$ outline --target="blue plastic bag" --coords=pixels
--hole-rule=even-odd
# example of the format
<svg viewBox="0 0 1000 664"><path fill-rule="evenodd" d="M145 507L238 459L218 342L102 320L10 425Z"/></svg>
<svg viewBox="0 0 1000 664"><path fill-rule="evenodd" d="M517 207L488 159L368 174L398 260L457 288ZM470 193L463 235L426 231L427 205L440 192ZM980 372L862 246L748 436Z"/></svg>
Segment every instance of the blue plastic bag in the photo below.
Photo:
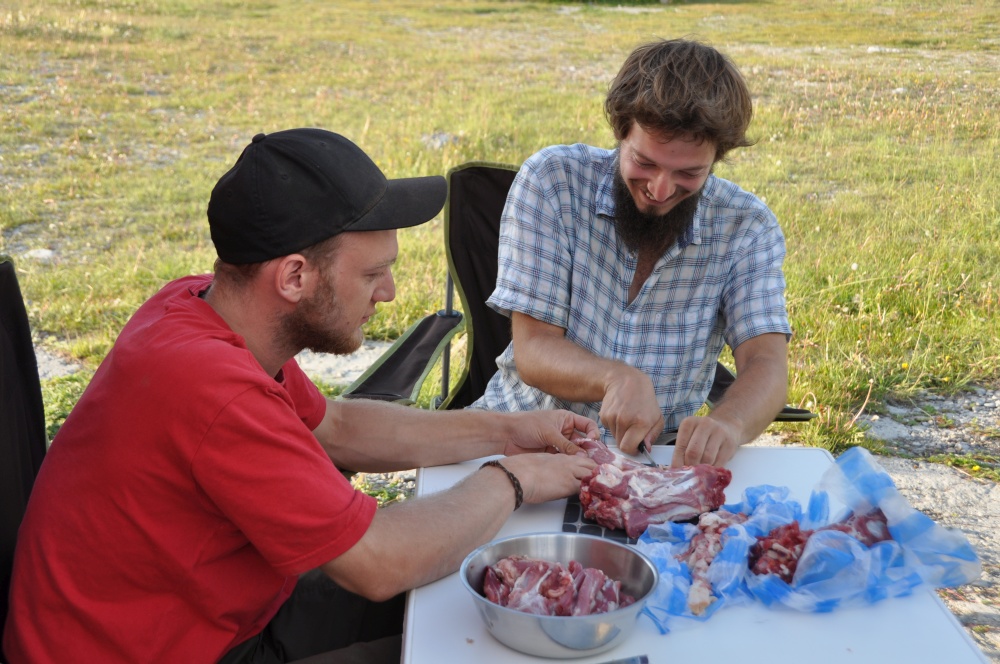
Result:
<svg viewBox="0 0 1000 664"><path fill-rule="evenodd" d="M842 454L818 482L805 508L788 498L787 488L763 485L746 489L740 503L726 505L721 509L750 515L745 523L728 528L723 534L723 546L708 572L717 598L700 617L692 615L686 604L691 581L687 566L676 559L685 552L699 529L692 524L666 524L650 527L635 545L656 563L662 579L644 611L665 634L670 616L705 620L725 606L757 600L768 606L775 604L806 612L827 612L841 606L873 603L885 598L907 595L917 586L950 587L971 582L981 575L981 563L962 532L943 528L910 505L866 450L857 446ZM864 514L877 507L886 515L892 539L867 547L846 533L822 530L809 537L790 585L776 575L756 575L748 568L748 555L757 538L795 520L803 530L821 528L855 513ZM831 498L847 506L844 513L830 518Z"/></svg>

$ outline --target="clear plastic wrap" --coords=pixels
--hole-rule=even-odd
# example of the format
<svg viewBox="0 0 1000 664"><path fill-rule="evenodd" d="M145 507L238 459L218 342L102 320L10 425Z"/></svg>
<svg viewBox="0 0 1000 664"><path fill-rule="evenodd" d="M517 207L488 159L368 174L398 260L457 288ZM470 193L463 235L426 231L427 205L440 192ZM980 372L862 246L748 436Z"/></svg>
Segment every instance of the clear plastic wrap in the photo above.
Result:
<svg viewBox="0 0 1000 664"><path fill-rule="evenodd" d="M873 603L885 598L907 595L917 586L952 587L971 582L981 575L981 562L962 532L945 528L911 506L866 449L855 447L842 454L820 480L805 507L788 498L787 488L763 485L746 489L741 502L722 506L724 510L748 514L748 521L724 531L721 548L708 571L716 600L700 615L693 615L686 604L691 578L687 565L678 560L699 530L693 524L666 524L649 528L635 545L655 562L661 574L660 584L644 610L664 633L671 615L705 621L725 606L752 601L809 612L828 612L841 606ZM748 566L749 553L757 538L795 520L802 529L817 530L851 515L869 513L875 507L884 512L892 539L866 546L846 533L820 529L808 538L790 584L773 574L755 575ZM830 504L846 505L845 512L830 517Z"/></svg>

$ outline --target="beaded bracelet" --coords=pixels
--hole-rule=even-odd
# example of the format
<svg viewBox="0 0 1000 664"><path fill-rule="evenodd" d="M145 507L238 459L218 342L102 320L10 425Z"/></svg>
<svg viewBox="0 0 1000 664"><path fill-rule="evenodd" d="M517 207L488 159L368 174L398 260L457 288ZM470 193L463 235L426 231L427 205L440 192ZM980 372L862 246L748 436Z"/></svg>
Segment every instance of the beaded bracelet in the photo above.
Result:
<svg viewBox="0 0 1000 664"><path fill-rule="evenodd" d="M479 468L494 467L498 468L504 472L512 484L515 492L515 511L522 505L523 499L523 491L520 483L517 477L497 460L491 460L484 463Z"/></svg>

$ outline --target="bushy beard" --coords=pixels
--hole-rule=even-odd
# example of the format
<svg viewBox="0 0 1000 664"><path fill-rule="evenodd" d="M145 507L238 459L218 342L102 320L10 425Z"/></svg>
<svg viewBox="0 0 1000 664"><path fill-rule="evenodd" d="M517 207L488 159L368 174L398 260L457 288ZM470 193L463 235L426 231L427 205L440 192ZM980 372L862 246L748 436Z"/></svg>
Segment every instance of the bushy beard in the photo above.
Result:
<svg viewBox="0 0 1000 664"><path fill-rule="evenodd" d="M703 190L700 189L681 201L665 214L660 215L643 212L639 210L619 170L616 168L613 190L615 205L615 227L620 239L630 251L638 253L654 252L661 254L681 236L692 225Z"/></svg>
<svg viewBox="0 0 1000 664"><path fill-rule="evenodd" d="M300 350L305 349L318 353L349 354L357 350L363 341L363 336L356 331L348 335L337 331L334 326L341 314L341 305L335 296L333 286L323 277L323 283L312 297L302 300L293 312L284 316L280 322L283 335L290 347Z"/></svg>

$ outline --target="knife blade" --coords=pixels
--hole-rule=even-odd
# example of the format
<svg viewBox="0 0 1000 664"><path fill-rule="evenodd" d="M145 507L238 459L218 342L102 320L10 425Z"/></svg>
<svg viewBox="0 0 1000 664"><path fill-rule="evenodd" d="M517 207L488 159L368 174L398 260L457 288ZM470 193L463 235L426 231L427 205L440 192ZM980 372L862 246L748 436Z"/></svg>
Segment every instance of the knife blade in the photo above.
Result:
<svg viewBox="0 0 1000 664"><path fill-rule="evenodd" d="M638 449L644 456L647 460L646 465L653 467L658 467L659 464L656 463L649 452L644 441L641 441L639 444Z"/></svg>

